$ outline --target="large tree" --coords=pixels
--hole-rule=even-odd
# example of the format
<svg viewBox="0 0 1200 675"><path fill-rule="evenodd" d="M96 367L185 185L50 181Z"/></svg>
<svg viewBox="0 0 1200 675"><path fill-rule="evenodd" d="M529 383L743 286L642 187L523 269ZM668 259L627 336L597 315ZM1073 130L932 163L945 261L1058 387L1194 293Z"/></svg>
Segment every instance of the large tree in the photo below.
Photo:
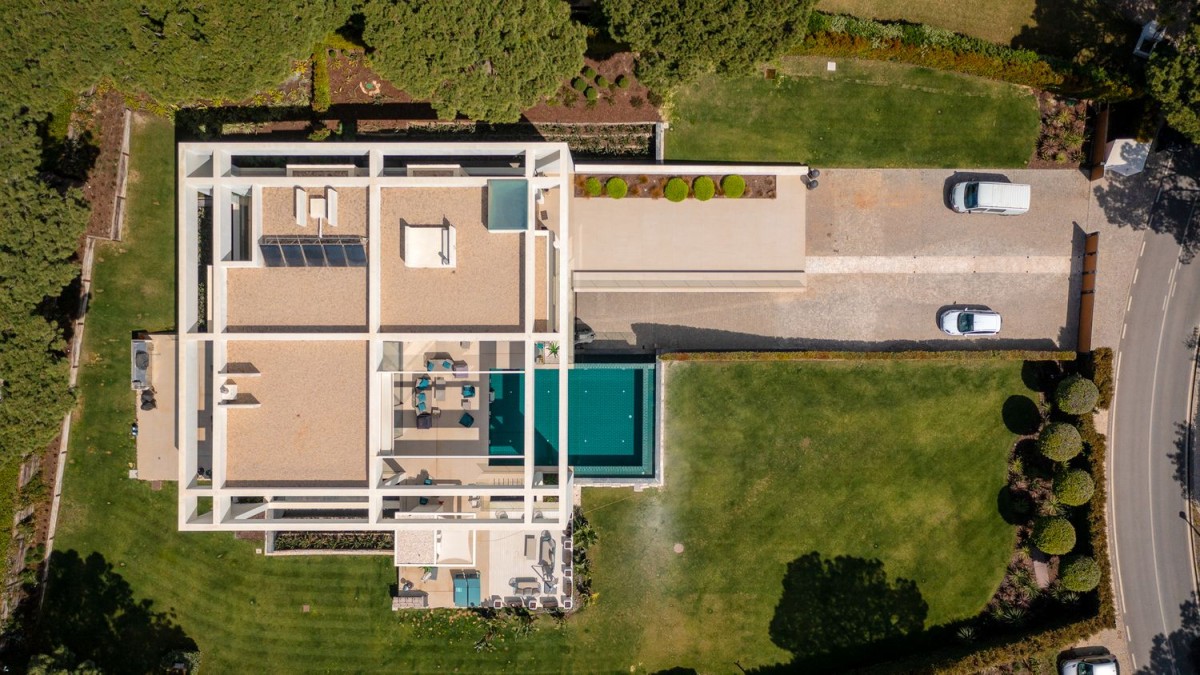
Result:
<svg viewBox="0 0 1200 675"><path fill-rule="evenodd" d="M653 88L664 89L704 72L733 73L749 72L755 65L780 55L804 37L813 0L786 0L747 3L743 0L665 0L661 2L646 2L642 0L605 0L602 5L613 37L627 43L640 54L639 78Z"/></svg>
<svg viewBox="0 0 1200 675"><path fill-rule="evenodd" d="M442 0L434 3L421 0L384 0L367 3L362 10L366 20L363 40L374 49L369 56L376 71L415 97L430 100L440 116L448 119L460 114L474 119L506 122L518 120L522 111L557 90L565 80L580 70L586 45L585 29L571 20L569 6L560 0L506 0L502 2L477 2L473 0Z"/></svg>
<svg viewBox="0 0 1200 675"><path fill-rule="evenodd" d="M1158 48L1151 59L1147 73L1147 80L1151 95L1161 103L1168 123L1175 129L1196 142L1200 142L1200 22L1192 24L1183 38L1175 45L1175 49Z"/></svg>

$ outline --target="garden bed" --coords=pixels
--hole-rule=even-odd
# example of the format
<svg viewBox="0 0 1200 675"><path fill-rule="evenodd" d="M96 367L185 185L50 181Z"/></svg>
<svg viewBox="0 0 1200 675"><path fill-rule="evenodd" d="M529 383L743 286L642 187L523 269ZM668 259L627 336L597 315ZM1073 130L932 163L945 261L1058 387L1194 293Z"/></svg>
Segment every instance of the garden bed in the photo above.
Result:
<svg viewBox="0 0 1200 675"><path fill-rule="evenodd" d="M625 183L627 188L623 198L648 198L655 199L666 198L668 182L675 178L681 179L688 187L687 198L695 198L694 182L703 176L711 180L715 189L712 199L727 198L721 186L724 178L728 175L712 174L649 175L645 174L606 174L582 175L576 174L574 182L574 196L582 198L610 198L606 191L594 194L588 190L588 180L594 178L602 185L608 185L610 180L619 179ZM745 188L739 199L774 199L776 195L776 175L741 175Z"/></svg>
<svg viewBox="0 0 1200 675"><path fill-rule="evenodd" d="M313 532L283 531L275 533L273 544L274 552L323 551L389 551L393 549L393 534L389 532Z"/></svg>
<svg viewBox="0 0 1200 675"><path fill-rule="evenodd" d="M1088 128L1088 107L1086 102L1057 97L1047 92L1038 92L1037 97L1041 123L1036 147L1028 164L1029 168L1039 169L1054 168L1080 168L1088 156L1084 151Z"/></svg>

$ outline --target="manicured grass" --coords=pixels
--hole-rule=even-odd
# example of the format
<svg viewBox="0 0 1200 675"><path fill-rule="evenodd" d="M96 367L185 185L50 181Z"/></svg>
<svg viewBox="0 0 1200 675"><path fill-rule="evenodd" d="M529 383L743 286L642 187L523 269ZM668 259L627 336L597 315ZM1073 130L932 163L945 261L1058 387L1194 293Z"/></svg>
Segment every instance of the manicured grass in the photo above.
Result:
<svg viewBox="0 0 1200 675"><path fill-rule="evenodd" d="M1025 30L1034 25L1035 0L996 0L989 2L962 2L958 0L820 0L815 8L820 11L883 20L900 20L916 23L923 23L1007 45Z"/></svg>
<svg viewBox="0 0 1200 675"><path fill-rule="evenodd" d="M1011 555L1015 534L997 511L997 495L1006 483L1007 454L1016 437L1006 429L1001 410L1008 396L1028 393L1021 381L1020 362L953 363L939 362L672 364L667 379L666 488L660 491L587 490L583 505L601 540L595 558L594 590L599 593L598 605L579 621L596 633L623 631L637 652L633 660L651 670L670 667L722 668L735 662L746 668L791 659L768 635L788 563L809 553L880 561L889 580L913 580L927 606L926 628L978 614L999 585ZM855 580L833 580L855 598ZM872 618L864 602L862 622ZM676 542L686 547L681 555L673 551Z"/></svg>
<svg viewBox="0 0 1200 675"><path fill-rule="evenodd" d="M827 72L823 58L786 59L775 82L758 75L735 78L707 77L676 92L666 142L667 158L677 160L804 162L820 167L1024 167L1031 155L1040 125L1036 100L1024 89L998 82L898 64L839 60L836 72Z"/></svg>

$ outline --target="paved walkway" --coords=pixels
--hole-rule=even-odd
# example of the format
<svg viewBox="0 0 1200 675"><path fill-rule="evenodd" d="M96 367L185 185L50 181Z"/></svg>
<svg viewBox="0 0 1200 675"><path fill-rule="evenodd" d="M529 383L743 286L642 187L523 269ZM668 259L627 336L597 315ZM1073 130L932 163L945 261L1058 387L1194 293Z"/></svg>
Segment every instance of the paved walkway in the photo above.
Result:
<svg viewBox="0 0 1200 675"><path fill-rule="evenodd" d="M1029 256L808 256L805 270L806 274L893 274L916 273L966 274L980 273L987 274L1069 274L1072 270L1072 258L1068 256Z"/></svg>

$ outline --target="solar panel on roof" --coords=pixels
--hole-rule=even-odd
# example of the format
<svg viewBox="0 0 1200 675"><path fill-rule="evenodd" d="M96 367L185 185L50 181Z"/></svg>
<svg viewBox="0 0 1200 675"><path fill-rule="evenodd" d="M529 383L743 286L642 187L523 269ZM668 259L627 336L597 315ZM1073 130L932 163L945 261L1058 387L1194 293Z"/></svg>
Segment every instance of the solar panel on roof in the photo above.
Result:
<svg viewBox="0 0 1200 675"><path fill-rule="evenodd" d="M361 243L357 244L347 244L345 247L346 256L350 266L357 267L365 267L367 262L365 250L363 245Z"/></svg>
<svg viewBox="0 0 1200 675"><path fill-rule="evenodd" d="M261 243L260 247L265 265L268 267L283 267L285 263L282 254L278 245L274 243Z"/></svg>
<svg viewBox="0 0 1200 675"><path fill-rule="evenodd" d="M306 265L301 246L297 244L282 244L280 247L288 267L305 267Z"/></svg>
<svg viewBox="0 0 1200 675"><path fill-rule="evenodd" d="M306 243L302 245L303 252L309 267L322 267L326 266L324 247L319 243Z"/></svg>
<svg viewBox="0 0 1200 675"><path fill-rule="evenodd" d="M326 259L329 266L334 267L343 267L347 266L347 262L343 244L323 244Z"/></svg>

